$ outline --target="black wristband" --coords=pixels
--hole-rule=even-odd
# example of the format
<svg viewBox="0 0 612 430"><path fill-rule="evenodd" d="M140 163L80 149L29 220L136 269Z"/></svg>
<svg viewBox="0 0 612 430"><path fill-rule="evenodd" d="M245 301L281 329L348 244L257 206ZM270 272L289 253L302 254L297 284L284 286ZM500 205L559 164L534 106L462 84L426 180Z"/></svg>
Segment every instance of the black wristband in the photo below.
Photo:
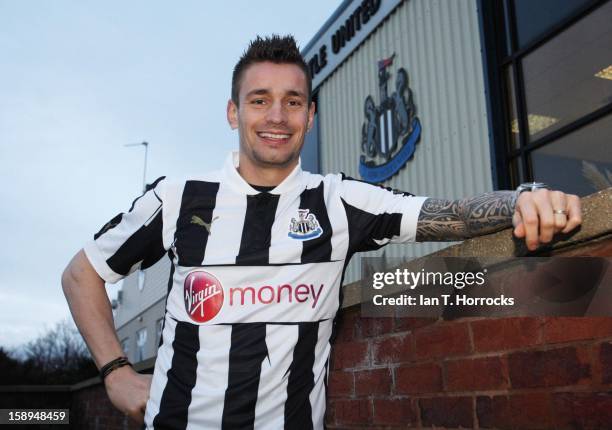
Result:
<svg viewBox="0 0 612 430"><path fill-rule="evenodd" d="M127 365L132 366L132 364L128 361L127 357L118 357L101 367L100 372L100 378L103 380L113 371L119 368Z"/></svg>

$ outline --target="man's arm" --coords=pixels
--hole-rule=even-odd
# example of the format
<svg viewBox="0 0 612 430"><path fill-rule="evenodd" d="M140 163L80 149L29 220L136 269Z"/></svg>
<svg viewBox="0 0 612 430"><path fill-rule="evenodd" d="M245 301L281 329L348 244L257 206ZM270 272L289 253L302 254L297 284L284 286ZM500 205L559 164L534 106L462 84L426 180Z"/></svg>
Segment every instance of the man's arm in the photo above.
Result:
<svg viewBox="0 0 612 430"><path fill-rule="evenodd" d="M72 314L78 328L86 342L98 368L118 357L124 355L114 327L111 306L105 291L104 282L92 266L82 249L74 257L65 270L62 276L62 286ZM106 377L104 382L111 402L120 410L142 424L144 418L144 411L151 383L151 375L139 375L129 366L124 366L113 371Z"/></svg>
<svg viewBox="0 0 612 430"><path fill-rule="evenodd" d="M541 189L533 192L522 192L515 201L515 191L503 191L488 193L460 200L428 199L424 202L418 219L416 241L444 241L461 240L497 231L515 225L514 233L517 238L525 238L529 250L535 250L539 244L550 242L554 233L560 232L567 233L579 225L582 221L579 197L560 192ZM559 213L566 210L565 214Z"/></svg>

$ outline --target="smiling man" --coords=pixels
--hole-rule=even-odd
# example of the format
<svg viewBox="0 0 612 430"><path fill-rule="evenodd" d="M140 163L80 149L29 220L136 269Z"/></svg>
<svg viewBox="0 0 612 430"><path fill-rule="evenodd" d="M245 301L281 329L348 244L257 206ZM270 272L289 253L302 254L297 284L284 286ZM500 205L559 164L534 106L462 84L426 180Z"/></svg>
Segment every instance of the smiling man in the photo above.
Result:
<svg viewBox="0 0 612 430"><path fill-rule="evenodd" d="M311 85L307 75L307 69L293 63L276 63L266 60L267 53L262 53L252 57L246 56L237 64L233 79L232 99L228 101L227 112L228 121L232 129L239 129L239 164L238 169L242 177L250 183L265 186L276 186L296 167L306 134L312 125L315 109L314 102L311 101ZM253 57L262 59L251 64Z"/></svg>
<svg viewBox="0 0 612 430"><path fill-rule="evenodd" d="M340 290L345 267L356 252L378 249L388 243L458 240L492 232L514 225L515 236L525 239L530 250L551 240L555 232L568 232L582 222L578 197L548 190L541 184L528 184L515 191L496 192L459 200L433 199L390 190L336 174L321 176L300 170L299 155L315 113L308 70L292 37L274 37L254 40L235 67L227 113L228 123L239 132L239 151L230 154L221 170L179 180L160 178L128 211L109 221L75 257L64 272L63 287L75 319L101 371L112 404L151 429L259 428L320 429L324 426L326 387L334 320L340 305ZM115 282L139 268L148 268L166 253L172 262L162 339L152 378L132 371L117 338L103 281Z"/></svg>

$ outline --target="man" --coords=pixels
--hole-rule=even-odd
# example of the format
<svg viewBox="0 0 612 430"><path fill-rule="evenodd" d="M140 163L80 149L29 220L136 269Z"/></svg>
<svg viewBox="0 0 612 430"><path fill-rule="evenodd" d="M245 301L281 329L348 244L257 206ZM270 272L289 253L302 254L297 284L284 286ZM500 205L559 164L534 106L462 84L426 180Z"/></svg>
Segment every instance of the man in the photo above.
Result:
<svg viewBox="0 0 612 430"><path fill-rule="evenodd" d="M226 106L229 125L239 131L239 151L229 157L222 170L183 180L158 179L148 191L134 202L129 212L115 217L73 259L63 274L63 287L76 322L98 366L103 369L105 386L113 405L151 428L323 428L332 324L340 304L340 287L345 266L355 252L377 249L390 242L458 240L496 231L514 225L514 235L525 239L530 250L551 240L555 232L569 232L582 222L578 197L541 189L525 192L503 191L455 201L409 196L339 175L319 176L300 170L299 155L314 115L309 72L292 38L275 36L253 41L234 69L231 99ZM136 269L151 266L167 252L172 262L163 332L153 377L138 374L126 365L113 325L112 313L104 288L104 281L115 282Z"/></svg>

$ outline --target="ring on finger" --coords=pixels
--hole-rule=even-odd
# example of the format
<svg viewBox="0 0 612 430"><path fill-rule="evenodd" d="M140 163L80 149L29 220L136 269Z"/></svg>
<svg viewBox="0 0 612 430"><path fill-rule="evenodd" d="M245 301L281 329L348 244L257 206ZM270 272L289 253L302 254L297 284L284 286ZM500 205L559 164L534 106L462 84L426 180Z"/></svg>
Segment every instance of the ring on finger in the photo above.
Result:
<svg viewBox="0 0 612 430"><path fill-rule="evenodd" d="M569 211L560 209L555 209L554 211L553 209L553 214L558 215L563 215L567 216Z"/></svg>

